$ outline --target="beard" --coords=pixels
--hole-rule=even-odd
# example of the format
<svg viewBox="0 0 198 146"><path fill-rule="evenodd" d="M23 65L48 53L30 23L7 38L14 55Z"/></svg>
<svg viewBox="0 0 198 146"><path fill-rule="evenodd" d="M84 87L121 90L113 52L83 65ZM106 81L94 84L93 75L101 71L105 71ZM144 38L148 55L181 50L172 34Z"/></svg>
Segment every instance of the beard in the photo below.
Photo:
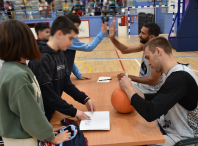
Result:
<svg viewBox="0 0 198 146"><path fill-rule="evenodd" d="M140 43L145 44L148 42L148 38L146 39L144 39L140 37Z"/></svg>
<svg viewBox="0 0 198 146"><path fill-rule="evenodd" d="M162 71L162 66L159 59L155 56L155 68L154 69L157 73L161 73Z"/></svg>

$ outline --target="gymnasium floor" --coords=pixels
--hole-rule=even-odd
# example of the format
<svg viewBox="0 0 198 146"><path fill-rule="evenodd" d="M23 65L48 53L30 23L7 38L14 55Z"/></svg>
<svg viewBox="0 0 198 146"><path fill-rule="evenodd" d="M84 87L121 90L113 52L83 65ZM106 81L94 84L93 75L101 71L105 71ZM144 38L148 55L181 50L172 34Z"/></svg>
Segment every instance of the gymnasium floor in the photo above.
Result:
<svg viewBox="0 0 198 146"><path fill-rule="evenodd" d="M142 52L127 54L123 54L118 50L116 49L111 41L108 37L105 37L102 41L96 48L94 51L90 52L85 52L77 51L76 55L75 62L79 69L82 74L85 73L109 72L116 71L124 71L128 73L129 74L138 76L139 74L140 67L142 56ZM197 76L198 76L198 51L181 52L177 52L174 48L173 51L172 49L174 58L175 56L176 61L182 63L186 64L189 63ZM139 40L138 36L131 36L130 38L126 37L117 37L118 40L122 43L128 46L134 45L139 43ZM87 43L91 42L94 38L84 38L79 40L82 42L86 42ZM167 38L169 36L167 35L162 35Z"/></svg>

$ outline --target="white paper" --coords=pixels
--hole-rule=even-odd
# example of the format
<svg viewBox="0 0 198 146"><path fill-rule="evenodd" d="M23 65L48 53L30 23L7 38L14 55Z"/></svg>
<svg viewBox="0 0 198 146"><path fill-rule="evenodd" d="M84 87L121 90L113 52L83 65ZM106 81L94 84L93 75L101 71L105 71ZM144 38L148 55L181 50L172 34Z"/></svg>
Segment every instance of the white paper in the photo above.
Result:
<svg viewBox="0 0 198 146"><path fill-rule="evenodd" d="M107 79L111 79L111 77L99 77L98 81L96 82L109 82L111 81ZM99 81L99 80L103 80L104 81Z"/></svg>
<svg viewBox="0 0 198 146"><path fill-rule="evenodd" d="M80 125L80 130L110 130L110 118L109 111L100 111L95 112L83 112L86 114L89 116L90 116L91 120L81 120Z"/></svg>

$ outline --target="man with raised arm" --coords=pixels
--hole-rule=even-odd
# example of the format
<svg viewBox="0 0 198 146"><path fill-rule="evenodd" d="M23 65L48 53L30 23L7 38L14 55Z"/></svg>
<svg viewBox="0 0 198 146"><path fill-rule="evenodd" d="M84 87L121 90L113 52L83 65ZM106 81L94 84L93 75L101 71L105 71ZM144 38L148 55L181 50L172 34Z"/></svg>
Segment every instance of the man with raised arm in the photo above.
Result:
<svg viewBox="0 0 198 146"><path fill-rule="evenodd" d="M140 70L139 77L133 75L129 75L130 80L131 79L134 86L137 91L137 92L144 93L156 93L162 85L163 83L163 75L160 73L155 72L151 67L147 65L147 61L145 58L145 56L143 52L141 66ZM110 31L109 34L110 39L117 49L123 54L127 54L132 53L139 52L143 51L143 47L145 43L146 43L151 39L158 36L160 32L160 27L155 23L148 23L143 26L139 35L140 41L141 42L137 45L130 46L126 46L118 41L115 37L117 29L116 31L115 28L115 20L111 23L110 27ZM120 74L117 75L117 76L119 80L126 74L122 73Z"/></svg>

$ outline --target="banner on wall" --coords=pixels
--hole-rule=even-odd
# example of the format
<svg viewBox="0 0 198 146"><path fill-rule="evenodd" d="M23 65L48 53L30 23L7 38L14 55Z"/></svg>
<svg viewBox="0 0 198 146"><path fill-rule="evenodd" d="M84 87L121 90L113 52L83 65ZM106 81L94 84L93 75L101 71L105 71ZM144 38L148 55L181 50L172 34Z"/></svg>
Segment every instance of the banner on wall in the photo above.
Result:
<svg viewBox="0 0 198 146"><path fill-rule="evenodd" d="M168 9L168 13L173 13L173 12L177 13L178 9L178 0L169 0L168 6L169 5L171 6L167 8L170 8ZM182 13L183 0L181 0L180 7L180 13ZM174 7L170 5L175 5L175 9L172 8Z"/></svg>
<svg viewBox="0 0 198 146"><path fill-rule="evenodd" d="M87 38L90 37L89 23L89 20L81 20L81 24L79 28L79 31L78 38L81 37L85 38L83 37Z"/></svg>

